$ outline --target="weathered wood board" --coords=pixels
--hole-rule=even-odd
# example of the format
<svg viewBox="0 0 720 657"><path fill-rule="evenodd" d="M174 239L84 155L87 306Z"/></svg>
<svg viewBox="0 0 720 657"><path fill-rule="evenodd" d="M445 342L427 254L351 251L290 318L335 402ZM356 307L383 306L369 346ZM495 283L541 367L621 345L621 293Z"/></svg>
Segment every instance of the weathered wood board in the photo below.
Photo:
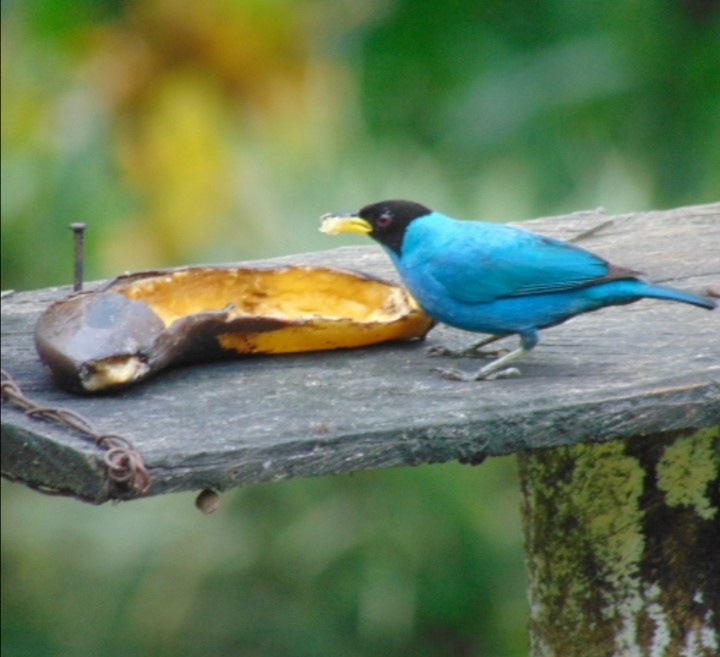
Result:
<svg viewBox="0 0 720 657"><path fill-rule="evenodd" d="M284 356L257 356L168 370L138 386L110 396L80 397L56 389L35 354L32 333L36 318L48 303L70 293L68 287L7 295L2 302L2 364L29 397L44 404L78 411L104 432L124 435L141 453L153 479L148 495L207 488L222 490L251 482L479 457L720 424L720 314L677 303L647 301L588 314L542 333L540 345L520 364L521 378L468 383L443 380L431 368L448 364L473 370L479 363L471 359L449 361L427 357L426 348L433 345L463 346L479 337L442 326L433 329L424 343L389 344L363 349ZM720 203L668 211L619 216L581 244L613 262L645 272L650 280L697 292L720 287ZM98 448L76 433L26 415L5 402L2 407L2 472L8 478L94 502L133 497L120 489L106 486ZM390 262L379 246L341 248L280 259L274 262L332 264L398 280ZM526 222L523 227L566 240L609 219L601 210ZM501 346L515 347L516 338L509 338Z"/></svg>

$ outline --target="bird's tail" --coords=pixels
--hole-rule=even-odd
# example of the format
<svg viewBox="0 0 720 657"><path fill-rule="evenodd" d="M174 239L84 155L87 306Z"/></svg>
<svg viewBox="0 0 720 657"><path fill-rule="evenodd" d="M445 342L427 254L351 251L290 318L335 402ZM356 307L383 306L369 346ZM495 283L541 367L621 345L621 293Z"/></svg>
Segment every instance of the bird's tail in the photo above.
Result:
<svg viewBox="0 0 720 657"><path fill-rule="evenodd" d="M716 308L717 304L714 300L668 287L644 283L640 291L643 297L653 298L680 302L695 305L710 310Z"/></svg>

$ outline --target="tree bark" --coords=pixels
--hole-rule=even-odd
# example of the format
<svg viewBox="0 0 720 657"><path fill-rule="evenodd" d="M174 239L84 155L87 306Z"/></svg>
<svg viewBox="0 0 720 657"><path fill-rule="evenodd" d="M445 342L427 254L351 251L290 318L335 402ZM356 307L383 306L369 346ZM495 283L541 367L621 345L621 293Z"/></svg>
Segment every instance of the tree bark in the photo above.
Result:
<svg viewBox="0 0 720 657"><path fill-rule="evenodd" d="M529 581L531 657L716 657L720 652L720 426L689 433L679 432L639 437L601 444L584 444L519 454Z"/></svg>

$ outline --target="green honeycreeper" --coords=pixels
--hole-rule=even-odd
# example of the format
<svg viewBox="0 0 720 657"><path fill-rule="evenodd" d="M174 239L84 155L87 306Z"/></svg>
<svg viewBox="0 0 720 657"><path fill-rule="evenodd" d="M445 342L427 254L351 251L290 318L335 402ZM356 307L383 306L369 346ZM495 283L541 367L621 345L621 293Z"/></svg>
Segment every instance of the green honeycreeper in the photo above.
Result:
<svg viewBox="0 0 720 657"><path fill-rule="evenodd" d="M440 370L446 377L458 380L481 380L502 375L507 365L533 348L538 342L538 331L562 323L574 316L608 306L632 303L643 298L654 298L691 304L710 310L716 307L715 301L679 290L642 281L635 271L613 265L598 256L567 242L535 234L517 227L481 221L459 221L412 201L390 200L364 206L357 214L323 215L321 231L330 234L349 232L367 234L382 245L392 260L406 286L424 311L436 320L461 329L495 336L473 346L473 350L498 338L518 333L521 347L494 360L472 375L449 369Z"/></svg>

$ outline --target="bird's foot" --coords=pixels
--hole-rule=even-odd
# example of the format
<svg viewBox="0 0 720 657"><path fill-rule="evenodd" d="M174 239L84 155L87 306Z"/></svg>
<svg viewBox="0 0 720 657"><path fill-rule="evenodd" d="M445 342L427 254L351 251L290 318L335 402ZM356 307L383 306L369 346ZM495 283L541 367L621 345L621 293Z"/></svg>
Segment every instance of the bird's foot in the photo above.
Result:
<svg viewBox="0 0 720 657"><path fill-rule="evenodd" d="M427 348L426 352L428 356L433 357L464 358L497 358L510 351L506 349L490 350L481 350L479 345L474 345L465 349L455 350L444 347L440 345Z"/></svg>
<svg viewBox="0 0 720 657"><path fill-rule="evenodd" d="M482 370L472 373L465 372L461 370L453 368L434 368L433 371L438 372L444 378L449 380L465 382L482 381L487 381L514 377L521 376L521 371L515 367L509 367L503 369L486 372Z"/></svg>
<svg viewBox="0 0 720 657"><path fill-rule="evenodd" d="M514 361L530 350L522 346L521 347L495 360L481 368L476 372L471 374L455 369L449 368L438 368L438 370L443 377L451 380L462 381L495 380L493 379L506 378L519 375L520 371L514 367L506 367L509 363Z"/></svg>
<svg viewBox="0 0 720 657"><path fill-rule="evenodd" d="M439 373L441 377L449 380L456 381L461 381L465 382L469 381L474 380L469 374L460 370L453 368L433 368L433 371Z"/></svg>

